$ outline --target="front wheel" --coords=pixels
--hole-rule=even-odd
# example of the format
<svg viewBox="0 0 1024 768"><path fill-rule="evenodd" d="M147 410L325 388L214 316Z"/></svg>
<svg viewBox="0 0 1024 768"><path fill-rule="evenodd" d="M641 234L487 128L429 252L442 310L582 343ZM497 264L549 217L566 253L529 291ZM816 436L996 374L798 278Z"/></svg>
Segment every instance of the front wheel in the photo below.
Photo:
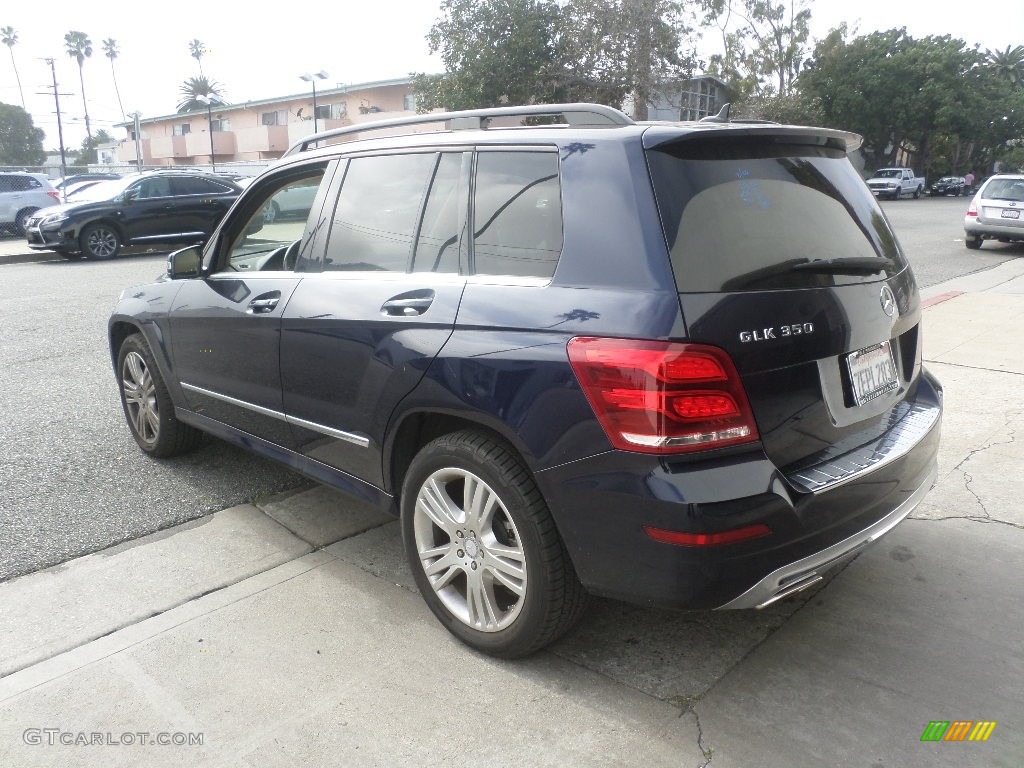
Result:
<svg viewBox="0 0 1024 768"><path fill-rule="evenodd" d="M586 594L578 579L545 502L527 469L508 446L472 430L442 436L421 449L410 466L402 490L402 530L407 557L424 600L441 623L465 644L499 658L517 658L533 653L563 635L581 615Z"/></svg>
<svg viewBox="0 0 1024 768"><path fill-rule="evenodd" d="M113 258L120 251L121 241L118 232L111 226L101 223L90 225L83 229L79 239L79 243L82 255L89 259L102 260Z"/></svg>
<svg viewBox="0 0 1024 768"><path fill-rule="evenodd" d="M23 209L17 213L14 224L15 234L20 236L26 234L28 219L40 209L31 207Z"/></svg>
<svg viewBox="0 0 1024 768"><path fill-rule="evenodd" d="M138 445L145 453L156 458L167 458L185 453L193 449L200 442L201 432L177 420L172 400L147 343L142 335L137 333L127 337L119 350L117 367L119 388L123 409L131 432Z"/></svg>

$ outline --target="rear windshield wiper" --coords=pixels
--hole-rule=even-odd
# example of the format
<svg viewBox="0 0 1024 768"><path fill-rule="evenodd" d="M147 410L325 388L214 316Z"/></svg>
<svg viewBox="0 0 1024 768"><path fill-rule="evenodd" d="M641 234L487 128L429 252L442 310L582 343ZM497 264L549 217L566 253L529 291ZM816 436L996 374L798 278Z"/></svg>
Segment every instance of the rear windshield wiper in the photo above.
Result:
<svg viewBox="0 0 1024 768"><path fill-rule="evenodd" d="M891 266L891 260L880 257L852 257L848 258L820 259L795 264L791 267L791 271L802 271L845 274L871 274L882 271Z"/></svg>

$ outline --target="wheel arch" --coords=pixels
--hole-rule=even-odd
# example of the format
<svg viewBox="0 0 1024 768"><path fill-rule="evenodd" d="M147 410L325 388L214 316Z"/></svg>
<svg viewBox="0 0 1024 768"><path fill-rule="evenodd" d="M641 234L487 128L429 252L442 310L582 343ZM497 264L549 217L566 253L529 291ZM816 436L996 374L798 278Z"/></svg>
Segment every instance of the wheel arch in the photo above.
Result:
<svg viewBox="0 0 1024 768"><path fill-rule="evenodd" d="M479 432L504 445L518 457L532 474L527 450L514 437L482 419L478 420L466 415L427 410L417 410L402 415L386 438L383 453L384 458L383 475L385 489L392 493L396 505L400 504L401 488L412 460L423 447L436 438L458 431L469 430Z"/></svg>
<svg viewBox="0 0 1024 768"><path fill-rule="evenodd" d="M100 224L106 225L113 229L117 234L121 242L122 247L128 244L125 231L122 225L117 221L107 216L101 216L86 221L76 226L76 242L80 241L82 235L86 229L92 226Z"/></svg>

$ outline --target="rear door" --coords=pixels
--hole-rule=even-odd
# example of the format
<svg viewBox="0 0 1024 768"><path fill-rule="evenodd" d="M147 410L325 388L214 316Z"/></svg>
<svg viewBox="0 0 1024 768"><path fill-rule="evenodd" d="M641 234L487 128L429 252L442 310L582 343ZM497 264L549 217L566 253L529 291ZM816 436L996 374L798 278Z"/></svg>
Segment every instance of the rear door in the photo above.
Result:
<svg viewBox="0 0 1024 768"><path fill-rule="evenodd" d="M381 487L381 441L393 408L421 379L427 367L450 336L465 284L463 250L472 152L430 151L358 157L350 160L339 189L319 275L308 277L298 286L282 318L281 364L285 409L292 417L300 452Z"/></svg>
<svg viewBox="0 0 1024 768"><path fill-rule="evenodd" d="M744 382L767 454L784 471L808 466L876 439L912 404L920 368L919 327L920 311L915 283L888 222L848 160L842 146L792 135L764 135L705 135L665 141L649 150L648 159L690 340L724 348L732 358Z"/></svg>

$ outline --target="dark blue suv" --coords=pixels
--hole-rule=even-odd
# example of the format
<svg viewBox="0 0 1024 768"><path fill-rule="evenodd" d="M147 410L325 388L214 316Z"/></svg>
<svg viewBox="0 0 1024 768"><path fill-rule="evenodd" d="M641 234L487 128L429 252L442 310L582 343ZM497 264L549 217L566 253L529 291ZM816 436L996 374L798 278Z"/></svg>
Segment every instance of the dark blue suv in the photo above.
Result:
<svg viewBox="0 0 1024 768"><path fill-rule="evenodd" d="M719 122L637 124L618 111L595 105L550 105L427 115L325 132L304 140L247 188L206 243L171 254L166 279L124 292L109 324L110 346L128 422L141 450L160 458L194 447L201 430L274 458L313 478L400 515L408 558L427 604L452 634L484 652L509 658L530 653L557 638L578 619L588 592L660 607L758 608L804 588L900 522L922 499L935 477L942 389L921 366L921 309L915 281L890 225L847 158L859 137L830 129Z"/></svg>

